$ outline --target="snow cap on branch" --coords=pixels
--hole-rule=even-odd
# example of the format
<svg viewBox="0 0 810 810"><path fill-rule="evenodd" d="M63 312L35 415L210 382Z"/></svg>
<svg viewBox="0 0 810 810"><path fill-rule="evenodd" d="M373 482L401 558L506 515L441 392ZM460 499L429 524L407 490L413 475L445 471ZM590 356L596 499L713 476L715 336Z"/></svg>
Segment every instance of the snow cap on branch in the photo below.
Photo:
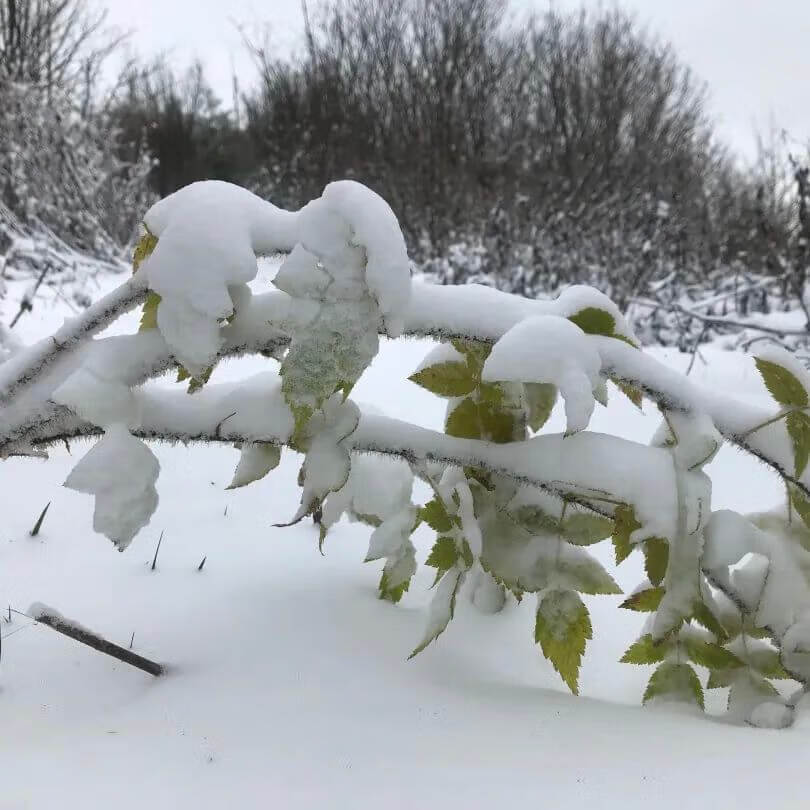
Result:
<svg viewBox="0 0 810 810"><path fill-rule="evenodd" d="M587 428L595 403L593 391L600 383L601 360L598 351L579 327L567 319L552 315L542 315L525 319L507 332L494 346L484 365L482 380L494 382L516 382L551 383L557 386L564 399L568 432L573 433Z"/></svg>

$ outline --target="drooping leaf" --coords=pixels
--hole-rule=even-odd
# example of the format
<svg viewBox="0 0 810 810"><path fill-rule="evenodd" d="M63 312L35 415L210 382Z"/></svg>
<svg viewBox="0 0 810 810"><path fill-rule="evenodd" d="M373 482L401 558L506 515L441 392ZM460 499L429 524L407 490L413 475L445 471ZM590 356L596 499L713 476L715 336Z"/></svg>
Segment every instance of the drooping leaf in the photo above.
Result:
<svg viewBox="0 0 810 810"><path fill-rule="evenodd" d="M611 378L612 381L623 394L641 411L643 404L643 392L639 388L621 380Z"/></svg>
<svg viewBox="0 0 810 810"><path fill-rule="evenodd" d="M450 537L444 536L437 539L426 561L426 565L436 568L440 572L444 572L455 566L459 557L459 553L454 539Z"/></svg>
<svg viewBox="0 0 810 810"><path fill-rule="evenodd" d="M693 638L681 638L681 643L690 660L699 665L712 670L727 670L742 667L743 663L736 655L718 644Z"/></svg>
<svg viewBox="0 0 810 810"><path fill-rule="evenodd" d="M621 588L597 560L589 557L576 560L560 559L556 566L557 570L556 575L564 580L567 586L574 590L591 595L600 595L622 594Z"/></svg>
<svg viewBox="0 0 810 810"><path fill-rule="evenodd" d="M628 663L640 665L658 663L665 659L670 644L666 641L656 643L653 639L651 634L646 634L641 637L629 647L620 660L623 663Z"/></svg>
<svg viewBox="0 0 810 810"><path fill-rule="evenodd" d="M532 431L537 432L544 426L551 414L557 397L557 390L553 384L545 383L525 383L524 387L528 413L528 424Z"/></svg>
<svg viewBox="0 0 810 810"><path fill-rule="evenodd" d="M637 521L633 508L627 505L619 505L614 512L614 525L613 542L616 561L617 565L624 561L630 554L633 549L630 539L631 533L643 525Z"/></svg>
<svg viewBox="0 0 810 810"><path fill-rule="evenodd" d="M660 699L681 702L695 703L703 710L704 702L703 690L695 670L690 665L671 662L667 662L661 664L655 671L651 677L644 694L643 700L645 704L654 699Z"/></svg>
<svg viewBox="0 0 810 810"><path fill-rule="evenodd" d="M664 588L660 587L651 587L637 592L633 594L623 602L619 607L639 612L652 612L658 609L665 592Z"/></svg>
<svg viewBox="0 0 810 810"><path fill-rule="evenodd" d="M252 443L242 446L240 459L231 482L227 489L233 489L242 487L261 479L278 466L281 455L281 449L275 445L264 443Z"/></svg>
<svg viewBox="0 0 810 810"><path fill-rule="evenodd" d="M432 642L442 634L454 615L456 600L459 588L465 577L465 573L457 569L452 569L446 573L439 583L428 611L428 619L426 632L421 643L410 653L409 660L421 652Z"/></svg>
<svg viewBox="0 0 810 810"><path fill-rule="evenodd" d="M507 409L495 406L485 400L478 404L479 423L482 430L481 438L497 443L505 443L519 439L516 433L516 422L514 414Z"/></svg>
<svg viewBox="0 0 810 810"><path fill-rule="evenodd" d="M728 640L729 636L725 628L705 603L699 601L695 603L692 617L694 621L716 636L718 640L722 643Z"/></svg>
<svg viewBox="0 0 810 810"><path fill-rule="evenodd" d="M551 663L574 694L578 694L578 679L582 656L587 642L592 638L592 628L588 611L578 594L572 591L554 589L543 595L537 610L535 628L535 642L540 644L544 655Z"/></svg>
<svg viewBox="0 0 810 810"><path fill-rule="evenodd" d="M445 361L425 368L411 375L408 379L434 394L445 397L455 397L464 396L472 392L476 386L476 380L466 362L454 361Z"/></svg>
<svg viewBox="0 0 810 810"><path fill-rule="evenodd" d="M665 576L668 563L669 553L669 546L666 539L654 537L643 542L642 549L645 559L645 571L649 580L653 585L657 586L661 584Z"/></svg>
<svg viewBox="0 0 810 810"><path fill-rule="evenodd" d="M437 498L434 498L421 508L419 514L421 519L431 527L436 533L445 533L451 530L453 523L444 506Z"/></svg>
<svg viewBox="0 0 810 810"><path fill-rule="evenodd" d="M757 367L769 392L778 403L786 406L802 408L808 406L808 394L804 387L794 374L779 364L757 357L755 361Z"/></svg>
<svg viewBox="0 0 810 810"><path fill-rule="evenodd" d="M546 533L544 532L557 533L559 526L559 519L550 515L538 507L526 505L521 507L510 513L516 522L528 531L534 533Z"/></svg>
<svg viewBox="0 0 810 810"><path fill-rule="evenodd" d="M446 421L445 430L447 434L458 438L477 439L481 437L481 427L477 403L469 398L465 398L457 405L453 409L449 414Z"/></svg>
<svg viewBox="0 0 810 810"><path fill-rule="evenodd" d="M790 499L793 506L796 510L806 527L810 529L810 501L799 488L795 486L790 486Z"/></svg>
<svg viewBox="0 0 810 810"><path fill-rule="evenodd" d="M406 579L397 585L393 586L389 584L387 572L383 570L378 588L379 594L379 598L390 602L396 604L401 600L404 593L408 591L410 584L410 579Z"/></svg>
<svg viewBox="0 0 810 810"><path fill-rule="evenodd" d="M707 689L724 688L731 686L734 681L738 676L739 668L724 670L711 670L706 685Z"/></svg>
<svg viewBox="0 0 810 810"><path fill-rule="evenodd" d="M614 521L608 518L584 512L575 512L564 519L560 528L562 534L568 542L581 546L590 545L611 536L614 531Z"/></svg>
<svg viewBox="0 0 810 810"><path fill-rule="evenodd" d="M789 679L792 677L783 667L779 654L776 650L764 649L755 649L749 652L747 657L751 667L765 677L773 679Z"/></svg>
<svg viewBox="0 0 810 810"><path fill-rule="evenodd" d="M801 477L805 470L810 456L810 416L802 412L797 411L789 414L786 418L786 427L792 442L794 456L795 474L797 478Z"/></svg>

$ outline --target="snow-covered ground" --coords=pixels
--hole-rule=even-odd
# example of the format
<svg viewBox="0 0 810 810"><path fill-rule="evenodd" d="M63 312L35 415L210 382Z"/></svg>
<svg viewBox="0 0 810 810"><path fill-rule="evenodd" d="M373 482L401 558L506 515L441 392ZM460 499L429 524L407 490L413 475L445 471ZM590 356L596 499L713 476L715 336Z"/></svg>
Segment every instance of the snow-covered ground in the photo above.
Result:
<svg viewBox="0 0 810 810"><path fill-rule="evenodd" d="M225 491L239 456L236 449L158 446L160 506L151 523L122 555L92 529L92 500L60 486L88 444L54 450L49 461L13 459L0 463L0 603L22 610L40 600L106 636L138 652L168 665L168 675L156 680L18 616L0 622L0 810L103 807L138 808L479 808L518 806L581 808L801 808L810 717L801 717L790 731L768 731L730 726L718 719L672 708L640 708L640 697L651 669L617 663L640 629L639 614L614 609L621 597L589 598L595 637L586 650L579 698L571 696L534 644L532 600L487 617L463 602L446 634L414 661L404 660L422 636L431 570L422 569L398 607L375 599L380 563L362 565L369 529L342 522L328 535L325 558L318 554L316 528L308 522L284 530L271 526L292 516L300 496L295 480L300 459L285 451L280 467L264 480L241 490ZM397 417L435 428L442 423L444 403L406 380L430 346L422 341L386 343L352 395ZM708 470L714 476L714 505L747 512L769 507L784 497L778 480L750 457L725 447ZM691 374L747 401L767 404L769 399L750 359L709 347ZM658 423L652 407L641 414L613 388L609 409L598 408L590 428L646 441ZM25 342L53 331L68 312L61 303L41 301L14 328ZM218 379L240 376L270 362L255 358L229 362L215 372ZM632 589L643 576L635 554L615 574L622 588ZM22 291L13 282L0 306L0 322L7 322ZM673 351L655 351L658 357L682 369L690 359ZM719 715L726 690L708 692L709 710ZM433 540L422 528L415 538L422 561ZM38 538L28 533L47 502L51 505ZM155 572L149 568L161 531L164 536ZM133 313L115 331L132 331L137 319ZM565 416L559 411L547 429L563 429ZM611 563L609 542L600 557Z"/></svg>

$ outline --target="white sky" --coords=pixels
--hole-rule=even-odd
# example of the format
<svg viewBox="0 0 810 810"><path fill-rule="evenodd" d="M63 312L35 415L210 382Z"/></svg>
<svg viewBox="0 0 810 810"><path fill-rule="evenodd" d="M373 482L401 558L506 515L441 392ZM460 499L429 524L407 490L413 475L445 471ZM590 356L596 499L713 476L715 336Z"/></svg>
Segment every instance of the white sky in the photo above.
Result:
<svg viewBox="0 0 810 810"><path fill-rule="evenodd" d="M712 114L718 122L721 134L741 153L753 152L755 126L765 132L773 121L801 143L810 140L810 0L624 0L618 4L635 12L650 28L674 44L681 58L710 86ZM262 23L270 23L273 44L284 52L296 45L303 21L298 0L96 0L109 8L109 22L119 28L132 31L132 46L142 56L166 51L178 66L198 57L205 63L209 80L228 106L230 101L232 68L236 70L243 88L254 80L249 58L244 54L236 24L244 24L249 30ZM511 0L517 14L533 9L542 10L548 6L547 0ZM595 0L555 0L556 8L596 7L606 4Z"/></svg>

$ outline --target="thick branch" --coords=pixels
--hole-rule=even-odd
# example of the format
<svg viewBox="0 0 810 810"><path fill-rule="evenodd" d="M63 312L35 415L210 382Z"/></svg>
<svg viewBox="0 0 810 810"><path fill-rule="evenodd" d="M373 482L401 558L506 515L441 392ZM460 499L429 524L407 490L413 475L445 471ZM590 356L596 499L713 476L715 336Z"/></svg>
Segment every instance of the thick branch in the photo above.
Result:
<svg viewBox="0 0 810 810"><path fill-rule="evenodd" d="M726 439L753 454L810 495L810 471L797 481L791 473L793 466L792 445L783 423L774 424L746 437L748 430L766 420L772 413L699 385L643 352L615 339L594 336L606 374L641 388L650 399L671 410L706 412ZM65 433L64 412L46 400L79 362L115 364L117 379L134 386L161 373L174 364L170 350L155 329L135 335L94 340L50 368L40 367L35 395L15 398L11 406L0 409L0 454L9 452L16 444L46 442ZM477 285L443 286L414 282L411 306L405 320L405 335L439 339L462 338L494 342L520 320L533 315L554 313L555 301L533 301ZM230 326L223 329L221 357L260 352L277 352L289 339L279 327L286 320L292 301L286 294L275 291L255 296ZM128 308L139 300L120 293L119 300ZM15 358L0 368L0 380L5 379Z"/></svg>

